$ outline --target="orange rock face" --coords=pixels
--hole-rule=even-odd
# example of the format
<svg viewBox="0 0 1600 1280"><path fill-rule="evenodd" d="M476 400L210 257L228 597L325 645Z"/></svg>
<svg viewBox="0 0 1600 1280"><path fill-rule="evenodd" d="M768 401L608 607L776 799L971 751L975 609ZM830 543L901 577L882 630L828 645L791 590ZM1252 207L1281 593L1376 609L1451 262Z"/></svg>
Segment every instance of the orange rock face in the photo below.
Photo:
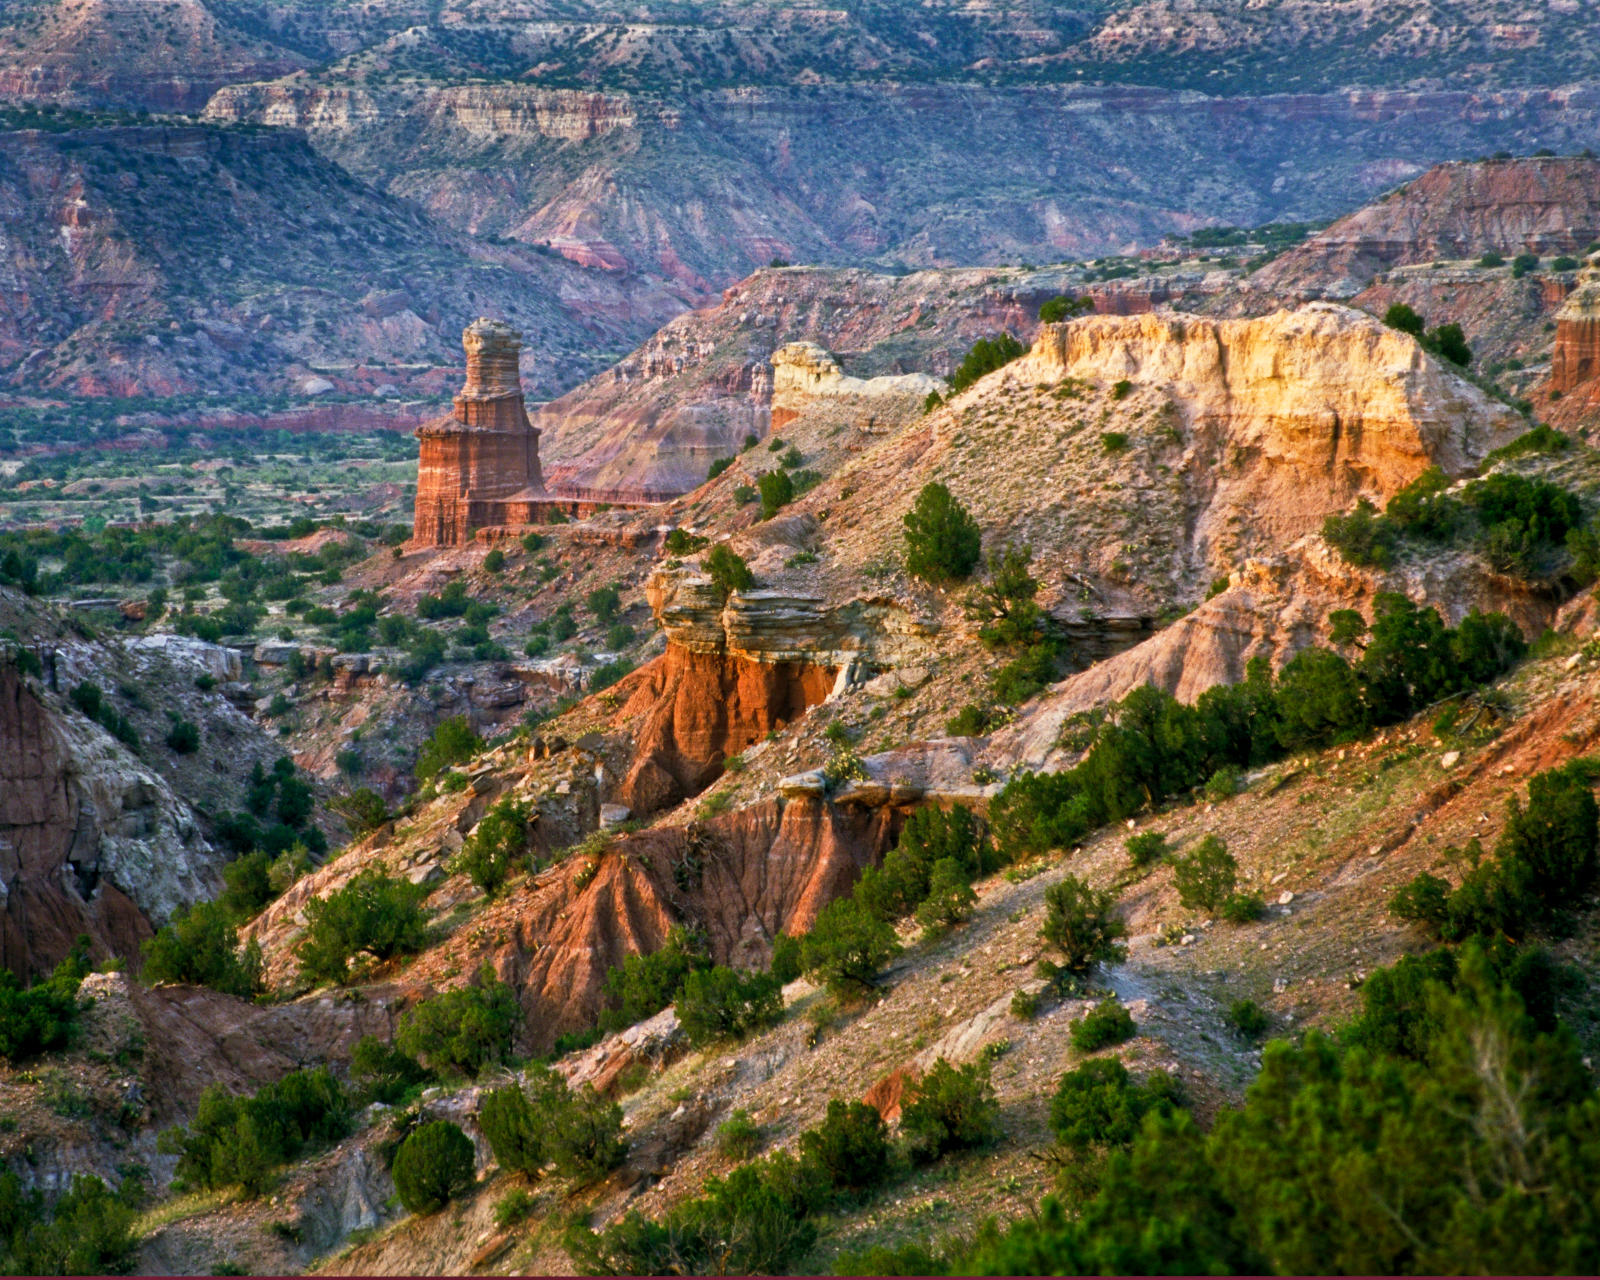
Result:
<svg viewBox="0 0 1600 1280"><path fill-rule="evenodd" d="M637 814L651 813L699 792L721 775L724 760L761 740L770 731L783 727L823 700L834 685L834 674L827 668L803 662L765 663L722 653L699 653L674 644L644 670L622 714L643 714L633 762L619 797Z"/></svg>
<svg viewBox="0 0 1600 1280"><path fill-rule="evenodd" d="M550 497L545 490L538 454L539 433L526 414L518 367L521 335L503 323L481 318L464 330L463 341L467 358L467 380L454 401L454 413L423 425L416 432L421 448L412 542L420 546L454 546L468 542L479 527L535 523Z"/></svg>

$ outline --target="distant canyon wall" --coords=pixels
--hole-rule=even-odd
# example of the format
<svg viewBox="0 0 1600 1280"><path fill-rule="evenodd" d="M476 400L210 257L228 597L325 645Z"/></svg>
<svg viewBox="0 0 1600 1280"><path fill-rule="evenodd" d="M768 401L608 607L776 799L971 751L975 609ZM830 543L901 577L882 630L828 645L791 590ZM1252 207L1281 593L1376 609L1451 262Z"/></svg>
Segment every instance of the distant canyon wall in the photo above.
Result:
<svg viewBox="0 0 1600 1280"><path fill-rule="evenodd" d="M303 128L317 147L362 176L466 230L542 243L583 264L658 274L706 293L775 258L818 262L902 261L909 265L1057 260L1128 248L1213 220L1241 224L1329 215L1448 158L1544 146L1574 152L1593 141L1600 118L1600 90L1592 86L1423 93L1384 91L1233 97L1126 87L899 84L731 89L674 95L542 89L518 84L350 86L300 79L224 88L207 107L208 117Z"/></svg>

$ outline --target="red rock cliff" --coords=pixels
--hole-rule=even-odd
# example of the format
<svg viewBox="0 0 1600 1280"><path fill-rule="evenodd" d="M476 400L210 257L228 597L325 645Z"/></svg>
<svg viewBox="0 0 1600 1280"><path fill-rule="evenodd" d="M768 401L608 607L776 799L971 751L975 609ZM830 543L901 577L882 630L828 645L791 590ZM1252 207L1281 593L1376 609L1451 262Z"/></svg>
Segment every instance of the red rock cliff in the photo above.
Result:
<svg viewBox="0 0 1600 1280"><path fill-rule="evenodd" d="M1551 390L1566 394L1600 376L1600 268L1592 267L1586 270L1578 288L1568 298L1558 314L1550 377Z"/></svg>

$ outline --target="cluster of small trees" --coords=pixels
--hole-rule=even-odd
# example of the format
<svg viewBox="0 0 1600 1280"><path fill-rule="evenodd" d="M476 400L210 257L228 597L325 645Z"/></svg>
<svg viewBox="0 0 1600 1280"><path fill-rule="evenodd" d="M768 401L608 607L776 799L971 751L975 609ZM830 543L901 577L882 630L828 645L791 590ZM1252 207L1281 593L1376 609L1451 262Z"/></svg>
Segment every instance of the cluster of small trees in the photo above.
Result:
<svg viewBox="0 0 1600 1280"><path fill-rule="evenodd" d="M601 1097L590 1084L573 1091L560 1074L545 1065L534 1064L525 1071L523 1083L504 1086L484 1095L477 1121L502 1168L536 1177L552 1165L560 1176L580 1182L593 1182L621 1164L626 1152L620 1106Z"/></svg>
<svg viewBox="0 0 1600 1280"><path fill-rule="evenodd" d="M1491 856L1487 857L1475 836L1464 849L1448 848L1445 861L1465 868L1461 884L1453 889L1443 877L1424 871L1400 889L1391 902L1391 910L1399 917L1419 922L1437 938L1456 943L1471 937L1523 937L1533 930L1560 930L1572 908L1590 892L1600 871L1600 831L1592 785L1599 768L1586 759L1535 775L1530 781L1526 807L1513 797L1507 802L1507 820Z"/></svg>
<svg viewBox="0 0 1600 1280"><path fill-rule="evenodd" d="M388 874L378 867L371 867L355 875L344 887L325 898L311 898L306 905L308 924L296 948L302 977L311 983L346 981L352 959L366 953L380 963L396 956L421 950L427 939L427 921L422 905L428 888Z"/></svg>
<svg viewBox="0 0 1600 1280"><path fill-rule="evenodd" d="M179 1157L175 1176L186 1186L200 1188L237 1187L252 1197L266 1190L277 1170L309 1150L335 1142L348 1134L352 1117L350 1102L339 1082L324 1068L292 1072L248 1097L233 1095L219 1085L209 1086L202 1094L192 1124L165 1130L159 1137L159 1150Z"/></svg>
<svg viewBox="0 0 1600 1280"><path fill-rule="evenodd" d="M26 1190L15 1172L0 1172L0 1273L11 1275L102 1275L124 1273L133 1269L137 1245L133 1232L136 1212L143 1195L143 1180L127 1176L114 1192L96 1175L74 1175L70 1187L49 1206L39 1190Z"/></svg>
<svg viewBox="0 0 1600 1280"><path fill-rule="evenodd" d="M70 1043L80 1011L78 989L89 970L87 936L79 938L72 953L60 962L47 980L25 987L9 968L0 968L0 1058L14 1065L46 1052L65 1047Z"/></svg>
<svg viewBox="0 0 1600 1280"><path fill-rule="evenodd" d="M1390 499L1381 515L1365 498L1347 515L1327 517L1322 530L1324 539L1348 561L1359 566L1388 567L1404 541L1416 541L1441 545L1463 542L1476 548L1497 570L1528 579L1564 564L1588 582L1600 572L1600 543L1583 522L1581 505L1573 494L1549 482L1501 472L1467 484L1457 496L1446 492L1449 482L1440 470L1433 467Z"/></svg>
<svg viewBox="0 0 1600 1280"><path fill-rule="evenodd" d="M1336 1039L1313 1031L1301 1046L1272 1042L1242 1107L1223 1112L1207 1134L1177 1104L1170 1081L1157 1075L1137 1083L1111 1058L1088 1063L1064 1077L1052 1106L1052 1128L1082 1168L1075 1182L1089 1192L1075 1204L1048 1197L1038 1211L961 1259L940 1260L959 1274L1209 1273L1536 1274L1581 1270L1600 1246L1600 1217L1587 1190L1600 1182L1600 1104L1574 1038L1556 1027L1541 987L1549 968L1514 948L1484 949L1473 943L1458 958L1446 952L1409 960L1367 978L1362 1017Z"/></svg>
<svg viewBox="0 0 1600 1280"><path fill-rule="evenodd" d="M822 1123L800 1134L798 1157L784 1150L738 1166L725 1177L707 1179L704 1195L676 1204L663 1218L653 1221L634 1210L599 1233L580 1227L569 1233L567 1245L592 1274L781 1274L816 1241L818 1214L858 1202L898 1175L903 1159L934 1160L947 1153L984 1146L998 1136L998 1111L986 1062L955 1068L942 1059L906 1093L902 1110L903 1158L891 1147L886 1126L878 1111L865 1103L831 1100Z"/></svg>
<svg viewBox="0 0 1600 1280"><path fill-rule="evenodd" d="M1008 858L1071 844L1093 830L1207 782L1220 770L1260 766L1289 751L1352 740L1375 727L1398 722L1442 699L1498 677L1524 655L1525 641L1504 615L1471 613L1458 628L1447 628L1433 608L1420 609L1402 595L1379 594L1371 625L1353 610L1332 614L1335 638L1361 650L1354 664L1333 650L1314 647L1300 652L1274 680L1264 660L1251 662L1244 683L1208 689L1192 707L1148 685L1134 691L1104 714L1088 733L1086 756L1072 769L1056 773L1018 775L1007 784L991 808L990 821L999 847Z"/></svg>
<svg viewBox="0 0 1600 1280"><path fill-rule="evenodd" d="M781 1020L783 974L774 970L744 972L711 963L703 936L675 926L656 952L626 956L623 965L609 969L604 986L609 1006L600 1019L601 1030L621 1030L674 1004L681 1025L693 1044L701 1046L725 1039L743 1038Z"/></svg>
<svg viewBox="0 0 1600 1280"><path fill-rule="evenodd" d="M1428 330L1424 318L1406 303L1396 302L1389 307L1384 316L1384 325L1412 335L1427 350L1464 369L1472 361L1472 353L1460 324L1450 323Z"/></svg>

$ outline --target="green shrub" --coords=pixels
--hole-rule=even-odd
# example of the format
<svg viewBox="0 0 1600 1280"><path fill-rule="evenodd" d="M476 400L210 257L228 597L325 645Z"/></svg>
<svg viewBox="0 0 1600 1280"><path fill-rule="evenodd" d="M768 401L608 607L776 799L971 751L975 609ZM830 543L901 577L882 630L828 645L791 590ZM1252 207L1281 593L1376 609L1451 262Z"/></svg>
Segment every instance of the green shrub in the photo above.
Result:
<svg viewBox="0 0 1600 1280"><path fill-rule="evenodd" d="M979 638L986 647L992 649L1025 650L1046 640L1047 617L1035 601L1039 584L1030 571L1033 550L1027 546L1008 545L1000 551L990 553L987 560L988 581L973 590L964 605L967 616L980 623Z"/></svg>
<svg viewBox="0 0 1600 1280"><path fill-rule="evenodd" d="M944 858L935 862L931 870L928 893L914 913L919 924L935 932L946 929L970 919L977 902L977 896L971 886L969 874L955 858Z"/></svg>
<svg viewBox="0 0 1600 1280"><path fill-rule="evenodd" d="M1125 953L1117 941L1126 935L1126 925L1111 914L1114 898L1110 891L1094 889L1077 877L1069 874L1045 891L1046 919L1040 931L1041 937L1062 956L1058 971L1061 976L1082 977L1097 965L1119 962Z"/></svg>
<svg viewBox="0 0 1600 1280"><path fill-rule="evenodd" d="M783 1005L779 982L768 973L743 974L718 964L708 969L695 969L685 974L674 1000L677 1016L692 1045L702 1047L720 1040L741 1038L775 1024L783 1018Z"/></svg>
<svg viewBox="0 0 1600 1280"><path fill-rule="evenodd" d="M623 964L609 969L603 984L608 1007L599 1020L601 1027L609 1031L625 1029L653 1015L671 1004L684 980L691 972L711 967L704 937L674 925L661 947L647 955L633 954L624 958Z"/></svg>
<svg viewBox="0 0 1600 1280"><path fill-rule="evenodd" d="M729 468L734 461L733 457L714 459L708 468L707 481L715 480Z"/></svg>
<svg viewBox="0 0 1600 1280"><path fill-rule="evenodd" d="M1202 790L1205 799L1212 802L1219 802L1233 797L1243 788L1244 778L1243 770L1232 764L1219 767L1207 780Z"/></svg>
<svg viewBox="0 0 1600 1280"><path fill-rule="evenodd" d="M684 529L675 527L668 532L664 541L664 548L668 555L682 557L693 553L704 547L708 540L704 537L691 534Z"/></svg>
<svg viewBox="0 0 1600 1280"><path fill-rule="evenodd" d="M202 1094L192 1123L162 1132L158 1145L164 1153L177 1155L176 1177L187 1187L214 1188L236 1186L252 1197L267 1189L277 1169L299 1158L306 1150L330 1144L347 1135L351 1118L348 1100L338 1082L325 1068L292 1072L248 1097L234 1096L219 1085L209 1086Z"/></svg>
<svg viewBox="0 0 1600 1280"><path fill-rule="evenodd" d="M1109 1046L1125 1042L1136 1034L1135 1024L1126 1008L1114 998L1108 998L1097 1005L1082 1018L1073 1020L1070 1026L1071 1041L1075 1049L1084 1053L1092 1053Z"/></svg>
<svg viewBox="0 0 1600 1280"><path fill-rule="evenodd" d="M1153 1110L1169 1110L1178 1104L1179 1093L1175 1082L1163 1072L1155 1072L1142 1084L1135 1084L1123 1064L1115 1056L1091 1060L1064 1075L1052 1100L1050 1124L1059 1142L1070 1149L1084 1151L1092 1148L1125 1146L1133 1141L1146 1114Z"/></svg>
<svg viewBox="0 0 1600 1280"><path fill-rule="evenodd" d="M489 551L484 558L483 567L486 572L493 574L499 573L504 569L506 557L503 550L496 548Z"/></svg>
<svg viewBox="0 0 1600 1280"><path fill-rule="evenodd" d="M518 1187L509 1191L496 1202L493 1213L496 1228L501 1231L506 1231L531 1217L537 1206L536 1198L525 1188Z"/></svg>
<svg viewBox="0 0 1600 1280"><path fill-rule="evenodd" d="M1264 914L1266 907L1264 899L1260 894L1235 892L1228 895L1222 904L1221 913L1225 920L1234 924L1245 924L1257 920Z"/></svg>
<svg viewBox="0 0 1600 1280"><path fill-rule="evenodd" d="M483 747L482 741L472 730L465 715L449 718L441 722L420 751L415 769L415 775L420 782L434 778L445 769L472 759Z"/></svg>
<svg viewBox="0 0 1600 1280"><path fill-rule="evenodd" d="M1237 863L1220 837L1208 834L1191 853L1173 859L1173 881L1184 909L1218 913L1237 886Z"/></svg>
<svg viewBox="0 0 1600 1280"><path fill-rule="evenodd" d="M1539 255L1529 252L1516 254L1511 261L1513 277L1520 279L1529 273L1537 270L1539 266Z"/></svg>
<svg viewBox="0 0 1600 1280"><path fill-rule="evenodd" d="M587 608L599 623L606 625L613 623L619 615L621 608L621 596L616 586L608 585L591 590L586 597Z"/></svg>
<svg viewBox="0 0 1600 1280"><path fill-rule="evenodd" d="M495 979L492 968L486 961L473 985L451 990L421 1001L401 1017L395 1039L396 1045L404 1052L422 1060L435 1070L456 1070L475 1077L484 1067L508 1056L521 1018L521 1008L511 987Z"/></svg>
<svg viewBox="0 0 1600 1280"><path fill-rule="evenodd" d="M528 1071L528 1087L534 1112L541 1119L543 1147L560 1175L583 1184L597 1180L622 1164L627 1149L622 1134L622 1107L601 1097L590 1084L572 1091L560 1075L549 1068L534 1067Z"/></svg>
<svg viewBox="0 0 1600 1280"><path fill-rule="evenodd" d="M884 1180L889 1170L889 1150L886 1125L878 1111L867 1103L830 1100L823 1125L801 1134L800 1148L804 1160L813 1164L825 1175L831 1185L847 1193L858 1194L872 1189Z"/></svg>
<svg viewBox="0 0 1600 1280"><path fill-rule="evenodd" d="M1038 317L1042 323L1056 323L1079 316L1092 314L1094 310L1094 303L1092 298L1085 296L1078 297L1063 294L1054 296L1041 305Z"/></svg>
<svg viewBox="0 0 1600 1280"><path fill-rule="evenodd" d="M1000 1136L999 1107L990 1079L990 1063L980 1060L957 1069L941 1056L928 1072L907 1089L902 1107L901 1130L915 1159L932 1160L948 1152L972 1149L987 1145Z"/></svg>
<svg viewBox="0 0 1600 1280"><path fill-rule="evenodd" d="M811 931L803 940L803 966L807 975L823 983L836 995L858 995L875 987L880 970L899 953L900 947L893 926L877 917L856 897L836 899L820 913Z"/></svg>
<svg viewBox="0 0 1600 1280"><path fill-rule="evenodd" d="M386 803L376 791L367 787L360 787L344 795L333 797L328 803L328 808L344 819L350 827L352 834L358 837L376 829L389 821L391 816Z"/></svg>
<svg viewBox="0 0 1600 1280"><path fill-rule="evenodd" d="M773 940L770 972L781 987L799 978L803 971L803 940L780 932Z"/></svg>
<svg viewBox="0 0 1600 1280"><path fill-rule="evenodd" d="M793 479L789 473L781 469L777 469L761 474L756 483L761 499L761 520L771 519L780 510L794 499L795 493Z"/></svg>
<svg viewBox="0 0 1600 1280"><path fill-rule="evenodd" d="M1249 999L1241 999L1233 1001L1223 1018L1224 1022L1240 1037L1249 1041L1259 1040L1270 1026L1269 1016L1259 1004Z"/></svg>
<svg viewBox="0 0 1600 1280"><path fill-rule="evenodd" d="M546 547L547 541L545 536L536 532L530 532L521 539L522 548L530 555L535 554Z"/></svg>
<svg viewBox="0 0 1600 1280"><path fill-rule="evenodd" d="M186 720L178 719L171 726L165 740L168 748L178 754L192 754L198 750L200 745L200 733L198 727Z"/></svg>
<svg viewBox="0 0 1600 1280"><path fill-rule="evenodd" d="M1125 839L1124 847L1131 863L1134 867L1142 869L1154 865L1165 857L1168 851L1165 834L1154 831L1144 831Z"/></svg>
<svg viewBox="0 0 1600 1280"><path fill-rule="evenodd" d="M1478 265L1487 268L1495 268L1504 265L1505 259L1500 253L1493 251L1486 251L1478 260Z"/></svg>
<svg viewBox="0 0 1600 1280"><path fill-rule="evenodd" d="M141 1179L126 1176L119 1191L111 1192L97 1176L76 1174L67 1189L47 1211L41 1195L24 1191L20 1180L13 1172L0 1173L0 1271L9 1275L108 1275L133 1271L137 1258L137 1240L132 1232Z"/></svg>
<svg viewBox="0 0 1600 1280"><path fill-rule="evenodd" d="M1378 513L1370 501L1362 498L1348 515L1330 515L1323 521L1322 536L1348 563L1362 567L1387 567L1392 564L1399 537L1395 526Z"/></svg>
<svg viewBox="0 0 1600 1280"><path fill-rule="evenodd" d="M1030 646L1023 654L1001 667L992 678L990 692L995 701L1005 706L1015 706L1030 700L1057 679L1058 651L1053 643L1042 642Z"/></svg>
<svg viewBox="0 0 1600 1280"><path fill-rule="evenodd" d="M1103 450L1107 453L1114 454L1126 451L1130 446L1130 439L1127 433L1118 431L1101 432L1100 439Z"/></svg>
<svg viewBox="0 0 1600 1280"><path fill-rule="evenodd" d="M538 1177L547 1162L545 1118L536 1111L520 1085L511 1084L483 1094L477 1117L479 1126L502 1169Z"/></svg>
<svg viewBox="0 0 1600 1280"><path fill-rule="evenodd" d="M475 1157L471 1141L457 1125L449 1121L437 1120L422 1124L401 1143L396 1153L392 1171L398 1197L409 1212L420 1215L434 1213L472 1186L475 1179Z"/></svg>
<svg viewBox="0 0 1600 1280"><path fill-rule="evenodd" d="M528 804L506 795L496 802L478 823L452 862L452 869L467 874L481 891L492 898L499 892L519 862L524 860L529 850L532 815Z"/></svg>
<svg viewBox="0 0 1600 1280"><path fill-rule="evenodd" d="M742 1109L735 1109L726 1121L719 1125L716 1132L718 1152L727 1157L741 1160L748 1159L758 1151L764 1140L763 1129L751 1121L748 1112Z"/></svg>
<svg viewBox="0 0 1600 1280"><path fill-rule="evenodd" d="M732 593L747 591L755 585L755 580L745 561L725 545L719 544L708 553L704 563L719 598L725 602Z"/></svg>
<svg viewBox="0 0 1600 1280"><path fill-rule="evenodd" d="M307 926L295 950L303 977L313 983L345 980L351 959L365 951L381 962L401 954L420 950L426 942L426 918L421 904L428 894L427 888L387 874L382 868L372 867L357 874L347 885L326 898L311 898L306 904Z"/></svg>
<svg viewBox="0 0 1600 1280"><path fill-rule="evenodd" d="M979 562L981 553L981 533L975 521L944 485L934 482L924 486L904 520L907 573L936 584L967 577Z"/></svg>
<svg viewBox="0 0 1600 1280"><path fill-rule="evenodd" d="M953 396L964 390L986 375L1025 354L1026 348L1008 332L1003 331L993 339L981 338L974 343L948 380L949 394Z"/></svg>
<svg viewBox="0 0 1600 1280"><path fill-rule="evenodd" d="M1041 1002L1039 996L1035 993L1019 989L1013 994L1009 1008L1012 1015L1026 1021L1032 1021L1039 1013Z"/></svg>
<svg viewBox="0 0 1600 1280"><path fill-rule="evenodd" d="M200 902L175 916L171 922L141 944L142 964L141 975L147 983L169 982L202 985L247 999L260 994L265 990L263 961L260 946L253 940L241 949L231 913L222 902Z"/></svg>
<svg viewBox="0 0 1600 1280"><path fill-rule="evenodd" d="M73 1037L80 1009L77 993L83 977L88 974L87 941L85 937L69 956L57 965L49 980L24 988L10 968L0 968L0 1056L13 1066L45 1052L67 1047Z"/></svg>
<svg viewBox="0 0 1600 1280"><path fill-rule="evenodd" d="M357 1042L352 1052L349 1074L366 1100L397 1106L412 1090L430 1081L433 1075L415 1058L375 1036L367 1035Z"/></svg>

